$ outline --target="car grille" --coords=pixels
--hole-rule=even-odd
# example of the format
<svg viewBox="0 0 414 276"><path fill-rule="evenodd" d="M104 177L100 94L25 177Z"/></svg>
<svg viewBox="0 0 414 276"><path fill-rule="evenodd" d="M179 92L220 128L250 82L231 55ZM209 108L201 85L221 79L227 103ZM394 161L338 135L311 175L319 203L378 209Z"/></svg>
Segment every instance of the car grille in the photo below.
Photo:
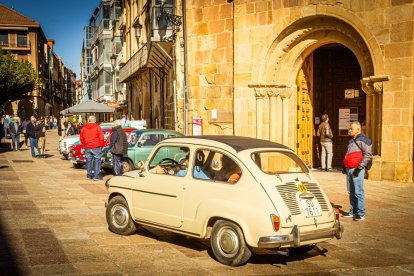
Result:
<svg viewBox="0 0 414 276"><path fill-rule="evenodd" d="M279 193L287 206L289 210L292 215L297 215L301 213L301 212L296 196L298 190L294 182L289 182L289 183L282 185L276 187ZM313 194L318 201L323 211L328 211L328 206L326 201L324 197L317 184L315 183L301 182L306 186L307 190Z"/></svg>

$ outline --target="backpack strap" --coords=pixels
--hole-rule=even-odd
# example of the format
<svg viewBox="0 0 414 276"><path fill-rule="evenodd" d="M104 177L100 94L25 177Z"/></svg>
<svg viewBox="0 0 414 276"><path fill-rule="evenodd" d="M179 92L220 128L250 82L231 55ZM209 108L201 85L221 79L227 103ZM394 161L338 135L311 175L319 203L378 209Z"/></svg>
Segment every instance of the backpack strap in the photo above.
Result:
<svg viewBox="0 0 414 276"><path fill-rule="evenodd" d="M353 137L353 141L363 154L364 154L364 152L360 146L358 144L354 138Z"/></svg>

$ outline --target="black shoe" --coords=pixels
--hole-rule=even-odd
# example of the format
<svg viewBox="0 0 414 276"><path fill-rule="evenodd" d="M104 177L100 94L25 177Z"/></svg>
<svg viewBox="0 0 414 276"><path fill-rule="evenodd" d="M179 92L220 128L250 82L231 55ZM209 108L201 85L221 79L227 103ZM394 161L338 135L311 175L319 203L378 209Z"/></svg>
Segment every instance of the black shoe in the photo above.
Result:
<svg viewBox="0 0 414 276"><path fill-rule="evenodd" d="M354 217L354 221L360 221L365 220L365 215L361 216L357 215Z"/></svg>
<svg viewBox="0 0 414 276"><path fill-rule="evenodd" d="M350 213L346 213L342 214L342 217L347 218L353 218L354 216L354 214Z"/></svg>

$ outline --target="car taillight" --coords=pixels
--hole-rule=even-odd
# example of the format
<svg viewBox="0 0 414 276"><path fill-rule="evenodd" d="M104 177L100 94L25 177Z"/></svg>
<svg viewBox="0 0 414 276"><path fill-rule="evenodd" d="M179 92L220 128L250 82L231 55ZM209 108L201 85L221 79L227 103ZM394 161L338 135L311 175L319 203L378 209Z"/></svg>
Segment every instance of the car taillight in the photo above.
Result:
<svg viewBox="0 0 414 276"><path fill-rule="evenodd" d="M280 220L279 216L273 214L269 217L271 217L271 221L274 229L276 232L279 230L280 226Z"/></svg>
<svg viewBox="0 0 414 276"><path fill-rule="evenodd" d="M339 208L335 208L335 219L338 220L339 220L340 216L340 213Z"/></svg>

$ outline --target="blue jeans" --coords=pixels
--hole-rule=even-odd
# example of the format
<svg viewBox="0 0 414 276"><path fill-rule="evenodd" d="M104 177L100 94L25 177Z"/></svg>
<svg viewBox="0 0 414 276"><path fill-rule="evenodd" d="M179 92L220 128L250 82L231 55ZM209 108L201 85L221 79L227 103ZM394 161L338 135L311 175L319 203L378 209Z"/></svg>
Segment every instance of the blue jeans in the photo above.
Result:
<svg viewBox="0 0 414 276"><path fill-rule="evenodd" d="M123 166L122 159L123 155L112 154L112 158L113 164L114 174L117 175L122 175L123 173Z"/></svg>
<svg viewBox="0 0 414 276"><path fill-rule="evenodd" d="M12 141L12 149L15 150L20 150L20 134L13 134L11 135Z"/></svg>
<svg viewBox="0 0 414 276"><path fill-rule="evenodd" d="M362 169L357 177L353 176L352 174L355 169L356 168L347 169L347 190L349 194L350 205L350 209L349 213L354 215L365 216L365 206L364 185L364 181L365 169Z"/></svg>
<svg viewBox="0 0 414 276"><path fill-rule="evenodd" d="M86 163L87 174L87 178L91 178L98 179L100 178L99 173L100 173L101 161L101 155L102 151L100 147L96 148L90 149L85 149ZM93 169L94 173L92 175L92 161L93 163Z"/></svg>
<svg viewBox="0 0 414 276"><path fill-rule="evenodd" d="M29 137L30 141L31 153L32 157L35 157L36 155L34 149L35 148L37 149L38 153L39 156L41 154L40 151L40 150L38 146L38 139L36 138Z"/></svg>

